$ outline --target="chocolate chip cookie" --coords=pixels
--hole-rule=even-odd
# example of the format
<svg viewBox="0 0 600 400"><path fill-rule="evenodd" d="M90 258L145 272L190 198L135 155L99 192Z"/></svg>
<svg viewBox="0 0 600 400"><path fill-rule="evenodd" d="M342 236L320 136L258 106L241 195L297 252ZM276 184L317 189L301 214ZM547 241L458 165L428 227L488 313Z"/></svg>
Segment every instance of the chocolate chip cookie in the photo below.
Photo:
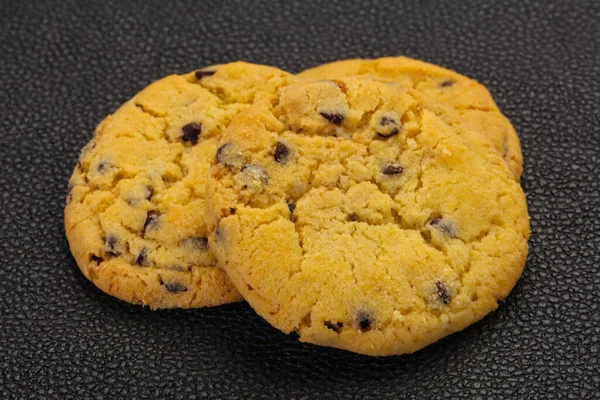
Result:
<svg viewBox="0 0 600 400"><path fill-rule="evenodd" d="M207 184L207 215L210 246L224 270L251 306L266 320L284 332L298 332L301 341L340 348L369 355L391 355L415 351L482 318L507 296L522 273L528 248L529 224L525 196L502 157L479 132L446 122L425 104L417 91L373 80L347 77L329 81L299 81L282 84L271 96L260 99L234 119L214 154Z"/></svg>
<svg viewBox="0 0 600 400"><path fill-rule="evenodd" d="M234 117L258 98L261 92L287 78L288 74L275 68L238 62L205 68L182 76L169 76L150 85L99 124L93 138L84 148L69 183L70 190L64 214L66 234L73 254L82 272L103 291L128 302L147 305L153 308L180 307L186 308L212 306L241 300L241 296L221 270L215 267L216 261L208 244L205 217L205 184L209 161L214 155L222 132Z"/></svg>
<svg viewBox="0 0 600 400"><path fill-rule="evenodd" d="M405 57L389 57L374 60L356 59L333 62L307 70L298 75L302 78L313 79L325 79L349 76L357 76L395 83L405 88L415 88L417 96L424 95L423 101L428 101L431 108L435 108L436 104L449 105L459 113L458 119L453 113L441 115L444 120L452 125L460 124L469 126L485 135L509 166L515 178L519 181L523 168L523 160L518 136L510 121L501 113L488 90L478 82L450 70L435 65Z"/></svg>

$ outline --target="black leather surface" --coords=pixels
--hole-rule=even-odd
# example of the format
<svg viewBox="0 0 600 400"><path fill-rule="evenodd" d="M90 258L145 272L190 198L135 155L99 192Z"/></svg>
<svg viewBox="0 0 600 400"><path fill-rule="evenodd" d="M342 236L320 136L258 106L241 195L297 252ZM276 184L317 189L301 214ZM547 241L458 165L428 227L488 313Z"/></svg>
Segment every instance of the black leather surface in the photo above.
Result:
<svg viewBox="0 0 600 400"><path fill-rule="evenodd" d="M407 398L422 399L493 398L585 399L600 398L600 116L600 1L479 1L381 2L336 0L319 2L197 1L162 1L0 1L0 50L0 190L0 399L9 398L265 398ZM96 123L148 83L172 72L184 72L206 65L241 59L297 71L324 62L347 57L373 57L401 54L444 65L482 81L489 88L520 134L526 162L523 184L528 195L532 228L531 250L523 278L500 309L477 324L413 355L376 359L304 344L271 328L243 304L193 311L153 311L119 302L100 292L81 275L70 255L64 234L62 208L68 179L80 149L90 137Z"/></svg>

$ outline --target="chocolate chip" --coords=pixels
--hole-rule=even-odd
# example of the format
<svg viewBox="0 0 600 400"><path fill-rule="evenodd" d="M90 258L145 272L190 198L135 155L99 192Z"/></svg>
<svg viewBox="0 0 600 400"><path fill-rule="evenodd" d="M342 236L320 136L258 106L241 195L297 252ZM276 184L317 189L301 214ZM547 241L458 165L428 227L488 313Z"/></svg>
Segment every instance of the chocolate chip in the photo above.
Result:
<svg viewBox="0 0 600 400"><path fill-rule="evenodd" d="M269 178L267 173L264 168L253 164L248 164L243 167L241 171L241 179L247 189L259 191L260 190L269 183Z"/></svg>
<svg viewBox="0 0 600 400"><path fill-rule="evenodd" d="M388 115L383 115L379 122L379 126L377 130L377 134L382 137L386 138L391 137L398 134L401 128L401 124L393 117Z"/></svg>
<svg viewBox="0 0 600 400"><path fill-rule="evenodd" d="M195 72L195 76L197 79L201 79L205 77L214 75L217 72L213 70L198 70L196 71Z"/></svg>
<svg viewBox="0 0 600 400"><path fill-rule="evenodd" d="M147 264L147 260L148 250L144 246L136 258L136 264L140 266L144 266Z"/></svg>
<svg viewBox="0 0 600 400"><path fill-rule="evenodd" d="M335 323L335 324L330 321L325 321L324 324L327 328L336 332L336 333L340 333L341 332L341 328L343 328L343 323L339 322Z"/></svg>
<svg viewBox="0 0 600 400"><path fill-rule="evenodd" d="M279 163L283 163L287 161L289 154L289 148L284 144L282 142L278 142L276 145L274 153L274 157L275 161Z"/></svg>
<svg viewBox="0 0 600 400"><path fill-rule="evenodd" d="M441 87L448 87L453 86L455 82L454 81L450 79L447 79L443 81L438 85Z"/></svg>
<svg viewBox="0 0 600 400"><path fill-rule="evenodd" d="M297 221L297 217L294 213L296 206L294 203L288 203L288 207L290 214L290 220L291 222L295 222Z"/></svg>
<svg viewBox="0 0 600 400"><path fill-rule="evenodd" d="M382 172L385 175L397 175L402 173L403 172L403 168L398 164L388 164L383 167Z"/></svg>
<svg viewBox="0 0 600 400"><path fill-rule="evenodd" d="M103 174L108 171L111 167L111 165L109 162L105 161L101 161L98 165L97 167L97 171L102 174Z"/></svg>
<svg viewBox="0 0 600 400"><path fill-rule="evenodd" d="M384 116L381 117L380 122L380 126L387 126L391 124L397 124L397 123L393 118L384 115Z"/></svg>
<svg viewBox="0 0 600 400"><path fill-rule="evenodd" d="M364 332L371 330L372 321L370 316L368 312L367 312L363 310L359 311L357 316L358 326L361 331Z"/></svg>
<svg viewBox="0 0 600 400"><path fill-rule="evenodd" d="M436 283L436 293L440 301L445 305L449 304L451 302L452 296L450 288L444 283L440 281L439 281L437 282Z"/></svg>
<svg viewBox="0 0 600 400"><path fill-rule="evenodd" d="M121 255L121 251L118 250L119 242L118 237L112 234L110 234L106 237L105 242L105 251L114 256L117 257Z"/></svg>
<svg viewBox="0 0 600 400"><path fill-rule="evenodd" d="M290 213L293 213L296 207L297 206L293 203L288 203L288 208Z"/></svg>
<svg viewBox="0 0 600 400"><path fill-rule="evenodd" d="M153 188L147 185L144 185L145 198L148 200L150 200L152 197L154 193L154 192Z"/></svg>
<svg viewBox="0 0 600 400"><path fill-rule="evenodd" d="M450 221L441 217L437 217L430 220L430 225L432 226L449 237L454 238L458 237L458 231L455 225Z"/></svg>
<svg viewBox="0 0 600 400"><path fill-rule="evenodd" d="M200 251L204 251L208 250L209 245L208 244L208 239L205 237L190 237L192 238L188 238L181 240L181 244L192 248L195 250Z"/></svg>
<svg viewBox="0 0 600 400"><path fill-rule="evenodd" d="M97 256L94 254L93 253L90 257L90 261L92 261L96 263L98 265L105 260L101 257Z"/></svg>
<svg viewBox="0 0 600 400"><path fill-rule="evenodd" d="M160 215L160 213L156 211L150 211L147 213L147 217L143 227L143 234L145 234L148 229L153 230L151 229L156 229L158 225L158 219Z"/></svg>
<svg viewBox="0 0 600 400"><path fill-rule="evenodd" d="M240 167L243 162L243 156L235 144L231 143L225 143L219 147L216 153L216 157L218 162L224 165L229 166L233 166Z"/></svg>
<svg viewBox="0 0 600 400"><path fill-rule="evenodd" d="M353 213L352 213L348 215L347 220L351 222L353 222L358 221L358 217L357 214Z"/></svg>
<svg viewBox="0 0 600 400"><path fill-rule="evenodd" d="M339 126L342 122L344 118L343 114L336 113L320 112L320 115L332 123Z"/></svg>
<svg viewBox="0 0 600 400"><path fill-rule="evenodd" d="M194 145L197 144L199 136L201 132L201 125L196 122L191 122L182 127L182 140L185 142L190 142Z"/></svg>
<svg viewBox="0 0 600 400"><path fill-rule="evenodd" d="M235 215L236 211L237 211L236 208L234 208L230 207L230 213L231 215Z"/></svg>
<svg viewBox="0 0 600 400"><path fill-rule="evenodd" d="M188 290L187 287L180 283L175 282L172 282L164 284L165 289L169 292L172 293L176 293L185 292Z"/></svg>

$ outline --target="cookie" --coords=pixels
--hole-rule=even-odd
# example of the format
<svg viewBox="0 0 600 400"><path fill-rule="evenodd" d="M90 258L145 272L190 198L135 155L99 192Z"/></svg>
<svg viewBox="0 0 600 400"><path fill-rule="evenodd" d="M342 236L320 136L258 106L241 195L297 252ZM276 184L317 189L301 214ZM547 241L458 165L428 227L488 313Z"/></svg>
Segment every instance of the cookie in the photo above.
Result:
<svg viewBox="0 0 600 400"><path fill-rule="evenodd" d="M335 81L300 81L281 86L270 99L264 98L239 115L227 129L212 162L207 183L207 211L210 245L220 264L249 304L265 319L283 332L297 332L301 341L372 355L392 355L415 351L482 318L507 296L522 272L528 249L529 223L524 194L504 162L487 139L475 131L450 125L423 105L415 91L372 80L342 78Z"/></svg>
<svg viewBox="0 0 600 400"><path fill-rule="evenodd" d="M353 59L329 63L302 72L299 77L309 79L325 79L349 76L355 76L397 83L403 87L418 89L416 95L423 93L426 97L421 100L431 99L429 106L435 107L436 103L449 105L460 113L459 119L445 119L450 124L466 124L483 133L505 160L514 175L515 179L519 180L523 170L523 160L518 136L510 121L501 113L487 89L479 83L455 72L435 65L405 57L391 57L372 60L364 59Z"/></svg>
<svg viewBox="0 0 600 400"><path fill-rule="evenodd" d="M205 184L209 161L214 155L222 132L239 112L248 107L260 93L289 75L275 68L238 62L210 67L180 76L169 76L150 85L99 124L94 137L83 150L69 183L70 191L64 213L66 233L72 253L83 274L105 292L125 301L157 308L179 307L186 308L210 306L242 300L224 273L215 266L216 261L208 245L205 217Z"/></svg>

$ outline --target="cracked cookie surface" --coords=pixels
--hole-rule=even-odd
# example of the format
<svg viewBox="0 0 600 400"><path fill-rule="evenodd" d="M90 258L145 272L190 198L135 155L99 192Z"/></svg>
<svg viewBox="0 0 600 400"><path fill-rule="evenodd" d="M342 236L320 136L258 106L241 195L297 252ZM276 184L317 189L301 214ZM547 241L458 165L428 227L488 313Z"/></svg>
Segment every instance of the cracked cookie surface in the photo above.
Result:
<svg viewBox="0 0 600 400"><path fill-rule="evenodd" d="M220 264L247 301L262 317L284 332L296 331L302 341L373 355L389 355L413 352L478 320L496 308L498 302L506 297L520 276L526 259L529 224L524 194L504 162L487 139L475 131L446 123L426 106L415 91L371 80L343 78L332 81L299 81L280 86L270 99L265 97L237 116L225 133L210 167L207 185L207 213L210 245Z"/></svg>
<svg viewBox="0 0 600 400"><path fill-rule="evenodd" d="M354 76L397 83L402 87L417 89L416 95L425 94L423 100L430 99L429 104L434 107L438 103L451 106L459 115L458 119L452 113L441 116L450 124L465 124L484 134L505 160L516 179L520 180L523 169L523 160L518 136L510 121L501 113L488 90L478 82L455 72L429 63L405 57L389 57L377 59L355 59L339 61L326 64L305 71L296 76L301 78L314 79L332 79L340 77Z"/></svg>
<svg viewBox="0 0 600 400"><path fill-rule="evenodd" d="M159 308L179 307L191 308L217 305L242 300L223 271L215 267L216 261L209 246L205 218L205 184L210 159L214 154L222 132L237 114L248 107L260 94L260 90L275 87L290 74L270 67L237 62L209 67L184 75L171 75L151 84L99 124L93 138L84 148L69 183L69 192L64 213L66 234L74 257L85 276L107 293L128 302Z"/></svg>

